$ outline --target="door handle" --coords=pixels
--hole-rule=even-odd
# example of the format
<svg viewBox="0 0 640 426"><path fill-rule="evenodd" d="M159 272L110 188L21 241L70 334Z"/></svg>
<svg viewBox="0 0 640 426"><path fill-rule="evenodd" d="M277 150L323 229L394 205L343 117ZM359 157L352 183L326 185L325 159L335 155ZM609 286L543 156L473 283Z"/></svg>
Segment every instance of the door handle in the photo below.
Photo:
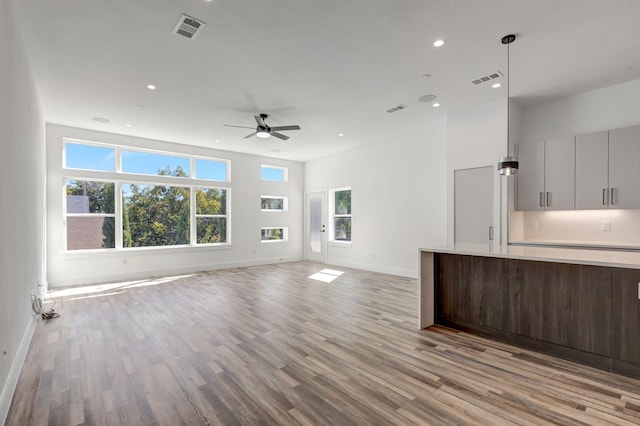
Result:
<svg viewBox="0 0 640 426"><path fill-rule="evenodd" d="M489 226L489 241L493 241L493 236L494 238L493 231L493 226Z"/></svg>
<svg viewBox="0 0 640 426"><path fill-rule="evenodd" d="M540 207L544 207L544 192L540 192L539 195L539 205Z"/></svg>
<svg viewBox="0 0 640 426"><path fill-rule="evenodd" d="M611 193L611 205L617 204L617 188L612 188L610 189Z"/></svg>
<svg viewBox="0 0 640 426"><path fill-rule="evenodd" d="M603 188L602 193L602 204L605 205L608 203L608 192L606 188Z"/></svg>
<svg viewBox="0 0 640 426"><path fill-rule="evenodd" d="M552 202L551 192L546 192L546 206L551 206Z"/></svg>

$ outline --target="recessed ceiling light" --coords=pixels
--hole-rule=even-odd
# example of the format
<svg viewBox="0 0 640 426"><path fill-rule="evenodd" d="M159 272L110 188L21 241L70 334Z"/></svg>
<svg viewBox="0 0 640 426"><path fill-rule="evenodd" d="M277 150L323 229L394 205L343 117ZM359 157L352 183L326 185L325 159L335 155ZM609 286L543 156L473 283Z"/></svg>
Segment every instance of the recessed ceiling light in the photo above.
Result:
<svg viewBox="0 0 640 426"><path fill-rule="evenodd" d="M419 98L418 97L418 101L424 103L428 103L432 102L437 98L436 95L430 94L426 95L424 95Z"/></svg>
<svg viewBox="0 0 640 426"><path fill-rule="evenodd" d="M440 107L440 103L437 103L437 102L433 104L433 107L438 108L436 107Z"/></svg>
<svg viewBox="0 0 640 426"><path fill-rule="evenodd" d="M435 47L439 47L443 46L445 42L443 41L445 40L439 39L435 41L434 40L433 46Z"/></svg>
<svg viewBox="0 0 640 426"><path fill-rule="evenodd" d="M152 84L148 84L146 87L151 90L156 90L156 86Z"/></svg>
<svg viewBox="0 0 640 426"><path fill-rule="evenodd" d="M92 120L101 123L109 123L110 121L109 119L102 117L93 117Z"/></svg>
<svg viewBox="0 0 640 426"><path fill-rule="evenodd" d="M338 133L339 138L340 137L343 137L344 135L344 133Z"/></svg>
<svg viewBox="0 0 640 426"><path fill-rule="evenodd" d="M286 151L283 152L284 155L288 155L289 153Z"/></svg>
<svg viewBox="0 0 640 426"><path fill-rule="evenodd" d="M133 127L133 125L129 124L125 124L125 126L129 128Z"/></svg>
<svg viewBox="0 0 640 426"><path fill-rule="evenodd" d="M215 142L218 143L221 141L218 139L216 139Z"/></svg>
<svg viewBox="0 0 640 426"><path fill-rule="evenodd" d="M492 86L492 88L498 88L502 86L502 84L500 83L494 83Z"/></svg>

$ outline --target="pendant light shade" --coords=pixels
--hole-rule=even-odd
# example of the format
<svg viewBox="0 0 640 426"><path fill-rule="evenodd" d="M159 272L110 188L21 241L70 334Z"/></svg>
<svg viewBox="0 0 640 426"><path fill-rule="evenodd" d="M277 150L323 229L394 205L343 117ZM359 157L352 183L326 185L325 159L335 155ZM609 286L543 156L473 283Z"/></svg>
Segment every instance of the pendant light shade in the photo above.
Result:
<svg viewBox="0 0 640 426"><path fill-rule="evenodd" d="M507 156L502 158L498 164L497 168L500 175L510 176L511 175L516 174L519 166L519 162L515 156L510 156L509 148L510 130L510 108L509 85L510 76L509 65L509 45L517 38L514 34L504 36L501 40L502 44L507 45Z"/></svg>

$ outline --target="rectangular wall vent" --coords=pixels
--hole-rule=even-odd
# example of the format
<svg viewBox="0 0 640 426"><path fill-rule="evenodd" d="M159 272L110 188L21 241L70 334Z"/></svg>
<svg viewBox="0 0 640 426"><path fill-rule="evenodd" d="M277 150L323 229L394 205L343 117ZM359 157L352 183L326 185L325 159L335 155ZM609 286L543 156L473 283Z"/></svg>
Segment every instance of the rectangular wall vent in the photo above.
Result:
<svg viewBox="0 0 640 426"><path fill-rule="evenodd" d="M403 109L409 108L407 106L400 104L396 106L385 111L388 113L393 113Z"/></svg>
<svg viewBox="0 0 640 426"><path fill-rule="evenodd" d="M183 14L180 18L173 31L174 34L180 35L190 39L194 39L202 30L206 24L202 21L196 19L187 15Z"/></svg>
<svg viewBox="0 0 640 426"><path fill-rule="evenodd" d="M483 83L499 78L503 76L503 74L501 71L497 71L494 73L492 73L486 76L481 77L477 79L472 80L472 83L476 85Z"/></svg>

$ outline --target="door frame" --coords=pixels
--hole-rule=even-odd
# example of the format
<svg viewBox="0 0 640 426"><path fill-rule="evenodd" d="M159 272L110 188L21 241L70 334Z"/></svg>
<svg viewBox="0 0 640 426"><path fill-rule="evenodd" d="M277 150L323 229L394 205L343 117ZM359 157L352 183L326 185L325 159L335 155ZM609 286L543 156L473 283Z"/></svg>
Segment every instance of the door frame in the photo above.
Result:
<svg viewBox="0 0 640 426"><path fill-rule="evenodd" d="M305 191L304 198L304 256L305 260L319 261L320 262L326 263L327 259L328 234L327 233L328 228L327 223L328 214L327 201L327 189L321 190ZM315 195L321 195L321 222L325 225L321 238L321 255L317 258L313 257L309 249L310 247L310 218L309 199Z"/></svg>

